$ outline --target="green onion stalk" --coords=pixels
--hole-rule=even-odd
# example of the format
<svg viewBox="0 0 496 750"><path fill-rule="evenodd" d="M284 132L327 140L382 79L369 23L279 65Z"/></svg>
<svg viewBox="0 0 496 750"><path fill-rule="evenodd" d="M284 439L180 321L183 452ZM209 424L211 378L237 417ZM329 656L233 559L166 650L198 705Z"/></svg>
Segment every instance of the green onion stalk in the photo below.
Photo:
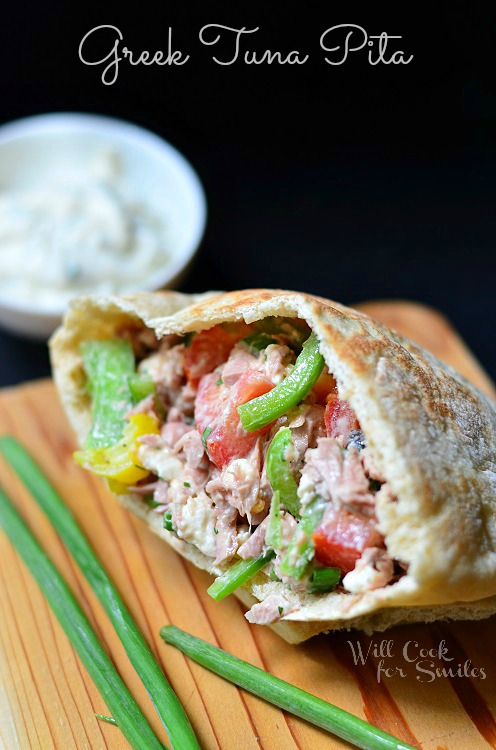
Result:
<svg viewBox="0 0 496 750"><path fill-rule="evenodd" d="M339 582L341 577L341 572L338 568L332 567L317 567L313 569L311 578L309 592L315 594L327 593L333 590Z"/></svg>
<svg viewBox="0 0 496 750"><path fill-rule="evenodd" d="M233 592L253 577L256 573L262 569L276 556L274 550L269 550L266 554L258 557L245 560L240 560L229 568L229 569L215 580L208 589L207 592L215 601L220 601Z"/></svg>
<svg viewBox="0 0 496 750"><path fill-rule="evenodd" d="M220 649L173 626L169 625L162 628L160 634L164 641L180 650L193 660L211 671L259 697L264 699L286 711L328 731L364 750L414 750L414 748L346 711L308 693Z"/></svg>
<svg viewBox="0 0 496 750"><path fill-rule="evenodd" d="M177 697L151 652L149 647L120 596L77 523L73 515L32 458L20 443L13 437L5 436L0 439L0 452L18 475L49 519L79 566L108 615L123 645L130 660L144 684L167 731L174 750L199 750L199 745L188 719Z"/></svg>
<svg viewBox="0 0 496 750"><path fill-rule="evenodd" d="M156 736L104 650L95 633L67 584L42 549L4 491L0 487L0 524L38 584L90 676L97 687L127 740L135 750L163 750L163 746Z"/></svg>

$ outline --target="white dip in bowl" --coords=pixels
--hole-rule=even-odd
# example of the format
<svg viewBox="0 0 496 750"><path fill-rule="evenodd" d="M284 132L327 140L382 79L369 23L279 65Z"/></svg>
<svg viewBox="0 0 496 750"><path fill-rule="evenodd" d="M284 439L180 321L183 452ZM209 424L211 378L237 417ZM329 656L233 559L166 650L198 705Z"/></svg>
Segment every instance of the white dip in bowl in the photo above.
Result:
<svg viewBox="0 0 496 750"><path fill-rule="evenodd" d="M179 283L200 242L205 227L206 203L200 181L188 162L165 141L148 131L128 123L110 118L83 114L53 114L28 118L0 127L0 323L13 331L35 337L47 337L58 324L70 298L85 293L121 293L152 290Z"/></svg>

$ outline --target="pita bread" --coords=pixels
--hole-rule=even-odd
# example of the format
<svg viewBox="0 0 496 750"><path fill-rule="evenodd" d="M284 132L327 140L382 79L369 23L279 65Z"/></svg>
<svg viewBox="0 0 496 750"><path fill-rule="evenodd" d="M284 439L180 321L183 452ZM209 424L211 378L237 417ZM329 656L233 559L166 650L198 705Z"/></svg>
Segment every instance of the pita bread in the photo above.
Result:
<svg viewBox="0 0 496 750"><path fill-rule="evenodd" d="M125 321L153 329L159 338L165 334L198 331L225 322L244 320L250 323L271 315L304 318L320 339L322 355L336 379L340 397L349 401L358 418L377 466L389 484L397 501L379 496L376 513L390 555L409 564L408 572L395 584L361 594L334 592L317 596L290 592L284 584L271 581L261 573L238 595L248 606L280 590L299 607L273 627L288 641L296 643L324 630L357 627L369 632L400 623L448 619L478 619L496 613L496 406L460 375L426 351L362 313L321 298L297 292L263 289L191 296L169 292L122 297L106 296L85 297L76 300L50 343L54 377L65 409L81 443L90 428L90 405L78 346L85 339L112 337ZM215 573L211 558L162 529L160 518L135 496L128 495L117 498L150 524L151 528L197 566Z"/></svg>

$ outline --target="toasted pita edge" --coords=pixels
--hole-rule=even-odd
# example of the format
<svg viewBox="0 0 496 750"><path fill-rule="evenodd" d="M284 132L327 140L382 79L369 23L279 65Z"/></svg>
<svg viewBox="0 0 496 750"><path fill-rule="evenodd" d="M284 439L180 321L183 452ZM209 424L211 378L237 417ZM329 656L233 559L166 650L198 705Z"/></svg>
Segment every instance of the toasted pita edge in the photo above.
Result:
<svg viewBox="0 0 496 750"><path fill-rule="evenodd" d="M294 642L298 632L305 633L300 640L322 630L350 627L378 630L398 622L436 619L440 617L476 619L495 612L496 578L496 414L493 403L453 370L416 345L367 316L333 302L302 293L279 290L249 290L238 292L189 296L174 292L116 297L82 297L72 305L62 328L52 337L51 350L55 381L72 425L82 442L90 426L89 404L78 346L83 339L111 337L123 323L131 322L153 328L159 336L201 330L220 323L244 319L247 323L272 315L303 318L318 335L323 354L338 383L340 396L349 400L365 432L377 466L384 475L396 500L386 497L379 500L376 514L391 555L410 564L408 574L397 584L360 595L329 594L300 600L299 607L276 626L287 639ZM212 562L195 548L161 532L168 542L199 567L212 570ZM275 590L254 581L251 591L263 600ZM149 513L144 517L140 501L133 502L118 498L154 526Z"/></svg>

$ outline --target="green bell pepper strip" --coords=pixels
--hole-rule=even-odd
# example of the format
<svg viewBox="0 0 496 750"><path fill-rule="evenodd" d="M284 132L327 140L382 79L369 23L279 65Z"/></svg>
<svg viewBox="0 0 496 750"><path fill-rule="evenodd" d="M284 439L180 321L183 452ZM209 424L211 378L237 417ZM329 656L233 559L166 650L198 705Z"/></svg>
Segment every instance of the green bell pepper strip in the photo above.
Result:
<svg viewBox="0 0 496 750"><path fill-rule="evenodd" d="M84 368L88 379L87 388L92 398L92 411L93 423L85 444L86 448L108 447L118 442L122 435L124 427L124 414L133 406L133 400L127 379L135 373L135 359L130 341L122 339L84 341L81 346Z"/></svg>
<svg viewBox="0 0 496 750"><path fill-rule="evenodd" d="M214 581L208 589L207 592L215 601L219 601L223 599L241 586L251 578L269 562L275 555L274 550L270 550L266 554L255 558L244 560L240 560L231 567Z"/></svg>
<svg viewBox="0 0 496 750"><path fill-rule="evenodd" d="M313 594L327 593L333 590L340 580L341 576L340 569L331 567L329 568L315 568L313 571L309 591Z"/></svg>
<svg viewBox="0 0 496 750"><path fill-rule="evenodd" d="M265 540L266 545L274 549L281 549L282 545L281 520L280 509L280 496L279 491L276 490L273 494L271 502L270 510L267 524Z"/></svg>
<svg viewBox="0 0 496 750"><path fill-rule="evenodd" d="M266 467L267 475L273 490L279 492L283 504L292 515L299 518L300 514L300 501L297 494L298 487L296 482L291 473L289 462L286 457L289 451L293 446L290 428L285 427L280 429L271 442L268 450Z"/></svg>
<svg viewBox="0 0 496 750"><path fill-rule="evenodd" d="M286 413L306 397L319 377L324 367L324 360L319 350L319 341L313 332L303 345L302 351L297 358L294 368L288 376L272 390L238 407L238 412L243 427L246 431L251 432L261 429Z"/></svg>
<svg viewBox="0 0 496 750"><path fill-rule="evenodd" d="M136 404L145 398L155 393L156 389L155 384L151 378L142 375L138 373L136 373L128 377L128 385L134 403Z"/></svg>
<svg viewBox="0 0 496 750"><path fill-rule="evenodd" d="M317 497L309 503L305 509L284 557L279 567L280 572L286 576L290 576L299 579L303 576L307 569L308 565L314 554L314 548L312 536L322 518L326 506L326 502Z"/></svg>

